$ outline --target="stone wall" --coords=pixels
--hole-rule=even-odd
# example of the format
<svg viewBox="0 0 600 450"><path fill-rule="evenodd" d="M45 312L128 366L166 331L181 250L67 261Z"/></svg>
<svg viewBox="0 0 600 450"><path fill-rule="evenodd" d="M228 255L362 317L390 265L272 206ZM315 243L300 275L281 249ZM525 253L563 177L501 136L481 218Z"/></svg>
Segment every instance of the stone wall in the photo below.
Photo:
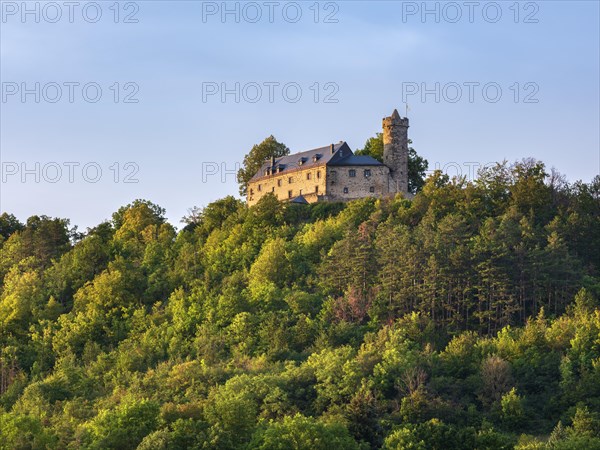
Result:
<svg viewBox="0 0 600 450"><path fill-rule="evenodd" d="M367 197L381 197L389 194L389 168L382 165L380 166L333 166L327 168L327 200L332 201L345 201ZM370 171L370 176L365 176L365 170ZM350 170L354 170L354 176L351 176Z"/></svg>
<svg viewBox="0 0 600 450"><path fill-rule="evenodd" d="M392 182L390 188L394 192L408 192L408 129L409 125L408 118L401 118L395 109L391 117L384 117L382 126L383 130L383 139L384 149L383 160L384 164L390 168L390 173Z"/></svg>
<svg viewBox="0 0 600 450"><path fill-rule="evenodd" d="M269 193L273 192L279 200L286 200L302 195L311 203L319 200L319 197L325 195L326 183L326 168L324 164L319 166L314 166L308 169L297 169L295 170L263 177L253 182L249 183L247 201L249 206L256 204L260 198Z"/></svg>

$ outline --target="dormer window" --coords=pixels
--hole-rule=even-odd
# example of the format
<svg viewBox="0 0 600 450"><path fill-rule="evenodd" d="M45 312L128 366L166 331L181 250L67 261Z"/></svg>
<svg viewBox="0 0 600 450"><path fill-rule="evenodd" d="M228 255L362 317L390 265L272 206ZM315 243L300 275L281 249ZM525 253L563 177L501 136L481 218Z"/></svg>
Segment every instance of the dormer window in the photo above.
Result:
<svg viewBox="0 0 600 450"><path fill-rule="evenodd" d="M304 164L306 160L307 159L303 157L298 160L298 165L300 166Z"/></svg>
<svg viewBox="0 0 600 450"><path fill-rule="evenodd" d="M313 157L313 162L317 162L321 157L321 154L315 154Z"/></svg>

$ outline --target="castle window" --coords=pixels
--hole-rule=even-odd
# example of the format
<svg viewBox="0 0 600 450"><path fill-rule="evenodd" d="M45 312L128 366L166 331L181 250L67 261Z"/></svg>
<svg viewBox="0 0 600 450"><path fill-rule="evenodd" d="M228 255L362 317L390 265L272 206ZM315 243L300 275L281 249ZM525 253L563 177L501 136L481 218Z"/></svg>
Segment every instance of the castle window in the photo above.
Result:
<svg viewBox="0 0 600 450"><path fill-rule="evenodd" d="M348 194L349 191L347 187L344 187L343 189L343 193L346 194Z"/></svg>
<svg viewBox="0 0 600 450"><path fill-rule="evenodd" d="M299 190L299 195L302 195L302 189Z"/></svg>
<svg viewBox="0 0 600 450"><path fill-rule="evenodd" d="M277 182L277 186L280 187L281 185L281 179L278 179Z"/></svg>
<svg viewBox="0 0 600 450"><path fill-rule="evenodd" d="M292 177L288 177L288 182L290 185L293 181L293 178Z"/></svg>
<svg viewBox="0 0 600 450"><path fill-rule="evenodd" d="M254 190L252 189L250 189L250 195L252 196L254 194Z"/></svg>
<svg viewBox="0 0 600 450"><path fill-rule="evenodd" d="M292 198L293 192L294 191L290 190L288 192L288 198Z"/></svg>
<svg viewBox="0 0 600 450"><path fill-rule="evenodd" d="M317 179L320 179L321 177L321 172L319 171L317 171L316 174Z"/></svg>
<svg viewBox="0 0 600 450"><path fill-rule="evenodd" d="M356 175L356 170L352 169L350 169L349 172L349 177L355 177Z"/></svg>
<svg viewBox="0 0 600 450"><path fill-rule="evenodd" d="M305 175L307 175L307 180L310 180L311 178L311 173L309 172Z"/></svg>
<svg viewBox="0 0 600 450"><path fill-rule="evenodd" d="M275 190L275 187L272 187L272 191L274 194Z"/></svg>
<svg viewBox="0 0 600 450"><path fill-rule="evenodd" d="M260 183L258 186L258 190L259 192L262 191L262 186Z"/></svg>
<svg viewBox="0 0 600 450"><path fill-rule="evenodd" d="M315 193L317 193L317 195L319 191L319 187L317 186L315 186Z"/></svg>
<svg viewBox="0 0 600 450"><path fill-rule="evenodd" d="M371 170L369 169L365 169L364 172L364 177L370 177L371 175Z"/></svg>
<svg viewBox="0 0 600 450"><path fill-rule="evenodd" d="M375 189L372 185L369 190L372 194L373 193L375 192Z"/></svg>

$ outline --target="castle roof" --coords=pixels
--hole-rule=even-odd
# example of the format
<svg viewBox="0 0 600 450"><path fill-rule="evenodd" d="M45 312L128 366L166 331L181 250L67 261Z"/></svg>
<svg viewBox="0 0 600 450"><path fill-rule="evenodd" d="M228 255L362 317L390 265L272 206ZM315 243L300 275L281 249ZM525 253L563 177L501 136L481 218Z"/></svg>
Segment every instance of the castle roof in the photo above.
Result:
<svg viewBox="0 0 600 450"><path fill-rule="evenodd" d="M328 165L335 166L378 166L383 165L383 163L368 155L358 155L352 154L337 161L333 161Z"/></svg>
<svg viewBox="0 0 600 450"><path fill-rule="evenodd" d="M352 152L346 142L340 141L339 143L313 149L280 157L275 159L275 164L270 160L266 160L261 167L250 181L254 181L267 176L288 173L293 171L302 170L326 164L352 154ZM270 169L273 173L267 173Z"/></svg>
<svg viewBox="0 0 600 450"><path fill-rule="evenodd" d="M305 198L303 195L299 195L290 201L290 203L303 204L307 204L309 203Z"/></svg>
<svg viewBox="0 0 600 450"><path fill-rule="evenodd" d="M274 164L272 160L266 160L250 181L255 181L264 177L294 172L299 170L303 170L325 165L334 166L350 166L367 165L371 166L382 165L382 163L370 156L364 155L354 155L352 151L345 141L340 141L339 143L313 149L280 157L275 159Z"/></svg>

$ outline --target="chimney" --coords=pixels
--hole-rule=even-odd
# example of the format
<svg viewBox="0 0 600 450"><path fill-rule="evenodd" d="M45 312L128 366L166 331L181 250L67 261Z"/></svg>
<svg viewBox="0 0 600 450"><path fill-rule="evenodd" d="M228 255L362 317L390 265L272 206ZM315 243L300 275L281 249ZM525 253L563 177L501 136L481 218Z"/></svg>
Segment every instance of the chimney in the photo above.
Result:
<svg viewBox="0 0 600 450"><path fill-rule="evenodd" d="M271 159L271 167L274 167L275 165L275 156L272 156Z"/></svg>
<svg viewBox="0 0 600 450"><path fill-rule="evenodd" d="M334 146L333 142L330 146L331 154L335 153L334 152Z"/></svg>

